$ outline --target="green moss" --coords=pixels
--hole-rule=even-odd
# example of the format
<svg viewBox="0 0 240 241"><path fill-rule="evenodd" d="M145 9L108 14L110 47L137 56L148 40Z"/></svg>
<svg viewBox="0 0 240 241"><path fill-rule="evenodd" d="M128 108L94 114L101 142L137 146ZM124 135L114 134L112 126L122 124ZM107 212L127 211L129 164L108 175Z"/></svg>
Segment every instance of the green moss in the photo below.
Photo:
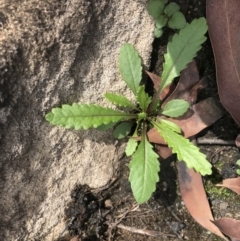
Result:
<svg viewBox="0 0 240 241"><path fill-rule="evenodd" d="M218 161L214 166L217 170L221 170L224 165L224 161Z"/></svg>
<svg viewBox="0 0 240 241"><path fill-rule="evenodd" d="M207 193L208 194L213 198L227 198L227 199L233 195L234 196L236 195L231 191L225 188L214 186L216 185L207 185L205 188L205 189Z"/></svg>
<svg viewBox="0 0 240 241"><path fill-rule="evenodd" d="M218 187L212 183L210 182L212 181L207 181L206 185L205 183L205 188L206 192L211 199L219 199L230 202L233 202L237 204L240 204L240 196L239 196L230 190L226 188L220 187Z"/></svg>

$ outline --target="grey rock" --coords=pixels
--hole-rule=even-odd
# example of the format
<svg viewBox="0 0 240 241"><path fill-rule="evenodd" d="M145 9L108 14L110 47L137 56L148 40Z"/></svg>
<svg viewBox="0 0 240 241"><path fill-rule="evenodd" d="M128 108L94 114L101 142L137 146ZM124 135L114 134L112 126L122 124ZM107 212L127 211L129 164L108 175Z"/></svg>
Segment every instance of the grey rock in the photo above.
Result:
<svg viewBox="0 0 240 241"><path fill-rule="evenodd" d="M219 204L219 208L222 210L224 210L228 208L229 204L226 202L222 202Z"/></svg>
<svg viewBox="0 0 240 241"><path fill-rule="evenodd" d="M149 65L154 23L148 15L144 5L138 1L118 0L103 0L99 1L87 0L53 0L49 1L27 0L2 0L0 4L0 138L0 211L0 234L1 240L27 241L36 240L55 240L64 228L64 209L70 200L70 193L76 184L87 184L94 188L102 187L109 182L118 166L118 161L124 150L122 142L116 145L111 132L83 131L66 130L62 128L54 127L45 121L44 116L51 108L66 103L79 102L107 104L102 95L107 91L123 93L132 99L131 93L126 88L119 75L116 62L121 43L128 42L134 44L140 53L145 66Z"/></svg>

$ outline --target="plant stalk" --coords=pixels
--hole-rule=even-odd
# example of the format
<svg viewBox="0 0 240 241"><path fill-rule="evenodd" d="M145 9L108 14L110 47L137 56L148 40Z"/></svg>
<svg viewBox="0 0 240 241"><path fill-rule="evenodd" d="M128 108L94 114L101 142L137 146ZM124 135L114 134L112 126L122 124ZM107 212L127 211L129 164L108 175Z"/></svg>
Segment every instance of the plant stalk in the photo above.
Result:
<svg viewBox="0 0 240 241"><path fill-rule="evenodd" d="M159 88L157 92L157 93L154 94L153 99L147 111L147 114L151 114L152 110L156 104L156 103L158 100L159 96L162 91L159 85Z"/></svg>

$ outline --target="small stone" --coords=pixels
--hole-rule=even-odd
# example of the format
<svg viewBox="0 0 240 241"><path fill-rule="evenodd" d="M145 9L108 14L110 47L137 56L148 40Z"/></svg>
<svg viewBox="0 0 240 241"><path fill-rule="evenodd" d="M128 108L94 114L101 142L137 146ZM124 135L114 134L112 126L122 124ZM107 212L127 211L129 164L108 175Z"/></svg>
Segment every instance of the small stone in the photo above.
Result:
<svg viewBox="0 0 240 241"><path fill-rule="evenodd" d="M167 191L168 187L168 186L167 182L163 181L165 182L162 182L161 189L163 191Z"/></svg>
<svg viewBox="0 0 240 241"><path fill-rule="evenodd" d="M227 202L222 202L219 204L219 208L222 210L227 209L228 205L229 206Z"/></svg>
<svg viewBox="0 0 240 241"><path fill-rule="evenodd" d="M105 207L108 208L112 208L112 203L110 199L106 199L108 200L105 200Z"/></svg>
<svg viewBox="0 0 240 241"><path fill-rule="evenodd" d="M221 201L219 199L215 199L213 200L212 200L211 204L214 206L219 204Z"/></svg>
<svg viewBox="0 0 240 241"><path fill-rule="evenodd" d="M227 213L229 212L225 213L225 217L232 218L233 217L232 213Z"/></svg>

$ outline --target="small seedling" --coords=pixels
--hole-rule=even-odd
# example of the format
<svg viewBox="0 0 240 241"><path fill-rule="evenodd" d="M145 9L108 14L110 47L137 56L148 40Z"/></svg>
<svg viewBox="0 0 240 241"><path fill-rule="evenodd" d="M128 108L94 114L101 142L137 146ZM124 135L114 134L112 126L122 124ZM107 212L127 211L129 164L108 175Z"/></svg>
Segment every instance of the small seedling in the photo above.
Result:
<svg viewBox="0 0 240 241"><path fill-rule="evenodd" d="M184 15L180 11L180 7L177 3L173 2L172 2L167 5L168 0L150 0L147 5L147 9L149 13L155 20L156 24L154 32L155 37L158 38L162 36L163 32L162 28L166 26L170 27L169 28L178 30L183 29L186 25L187 23Z"/></svg>
<svg viewBox="0 0 240 241"><path fill-rule="evenodd" d="M236 163L237 166L240 167L240 159L238 159ZM236 169L237 176L238 175L240 175L240 169Z"/></svg>
<svg viewBox="0 0 240 241"><path fill-rule="evenodd" d="M135 48L130 44L124 43L121 48L118 60L119 68L122 78L133 93L137 102L132 102L123 95L107 92L104 97L117 107L126 108L128 111L113 109L91 104L80 104L64 105L60 108L53 108L51 112L46 115L46 120L54 125L63 126L67 128L83 129L96 128L100 130L106 130L114 126L114 137L119 138L123 138L133 133L129 139L126 148L126 156L132 156L129 166L130 170L130 174L129 178L134 197L138 203L144 203L149 199L156 188L156 184L159 180L160 163L158 154L153 149L152 144L148 141L147 132L150 128L155 127L166 143L171 148L173 153L176 153L179 161L185 161L188 168L193 168L203 175L211 174L211 164L206 160L206 156L200 152L198 148L187 139L183 137L179 126L168 120L168 117L174 118L182 116L188 109L189 105L187 101L179 99L175 99L163 104L159 98L161 94L173 81L195 56L201 45L206 39L205 35L207 28L205 17L194 20L178 33L176 33L168 44L167 48L167 52L164 56L165 60L161 77L161 82L158 90L153 97L146 92L145 86L141 84L142 76L142 69L141 60Z"/></svg>

